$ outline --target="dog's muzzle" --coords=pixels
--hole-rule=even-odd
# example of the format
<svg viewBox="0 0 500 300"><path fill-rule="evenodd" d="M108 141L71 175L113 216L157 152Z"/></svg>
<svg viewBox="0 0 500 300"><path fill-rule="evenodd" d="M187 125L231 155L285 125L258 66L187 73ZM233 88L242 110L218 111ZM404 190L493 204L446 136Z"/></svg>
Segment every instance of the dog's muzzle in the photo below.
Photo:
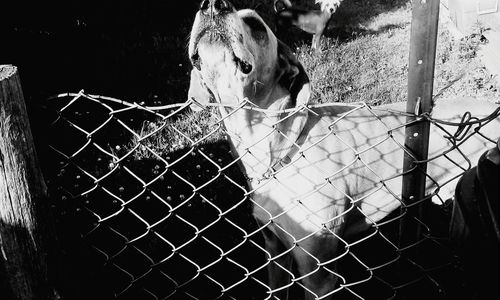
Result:
<svg viewBox="0 0 500 300"><path fill-rule="evenodd" d="M193 51L190 55L190 59L193 66L200 71L202 65L200 61L200 56L198 52L198 45L202 39L206 39L212 43L220 43L232 51L233 60L237 68L242 74L247 75L253 71L253 58L241 45L236 45L239 33L234 32L233 26L227 25L236 14L236 10L231 2L224 0L205 0L201 2L198 16L199 20L198 27L191 37L194 41Z"/></svg>
<svg viewBox="0 0 500 300"><path fill-rule="evenodd" d="M201 2L200 9L199 9L201 13L205 15L210 16L211 19L213 19L218 15L234 11L235 9L233 5L229 2L225 0L205 0Z"/></svg>

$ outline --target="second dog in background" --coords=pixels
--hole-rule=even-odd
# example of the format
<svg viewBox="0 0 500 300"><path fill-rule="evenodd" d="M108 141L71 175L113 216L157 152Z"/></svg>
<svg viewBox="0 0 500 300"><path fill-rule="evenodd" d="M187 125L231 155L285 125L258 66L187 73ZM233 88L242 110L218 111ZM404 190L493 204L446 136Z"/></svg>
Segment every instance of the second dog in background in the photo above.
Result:
<svg viewBox="0 0 500 300"><path fill-rule="evenodd" d="M304 31L313 35L312 43L311 47L316 51L320 51L320 47L321 37L324 31L327 27L332 15L337 9L340 3L340 0L316 0L315 3L320 4L321 10L306 10L293 7L290 0L275 0L274 7L277 17L278 28L294 26Z"/></svg>

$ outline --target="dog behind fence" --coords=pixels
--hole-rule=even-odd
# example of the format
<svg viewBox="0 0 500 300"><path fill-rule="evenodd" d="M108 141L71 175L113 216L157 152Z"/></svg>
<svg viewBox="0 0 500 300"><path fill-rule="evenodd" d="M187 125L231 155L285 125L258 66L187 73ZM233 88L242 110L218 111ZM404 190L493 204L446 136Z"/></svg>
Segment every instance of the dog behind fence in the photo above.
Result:
<svg viewBox="0 0 500 300"><path fill-rule="evenodd" d="M274 257L264 249L261 234L267 230L266 225L254 223L250 207L257 205L242 173L225 137L221 119L204 120L210 125L204 126L202 120L190 119L187 127L179 125L193 114L186 112L189 103L157 107L148 107L111 98L78 93L61 95L51 100L58 115L52 125L56 136L51 146L60 169L50 181L53 194L61 196L53 205L65 212L60 221L79 225L65 230L78 230L100 263L109 287L117 298L214 299L220 297L231 299L263 299L271 296L265 267L275 263ZM447 226L450 214L447 206L438 207L427 201L424 206L426 213L423 218L408 216L397 211L365 231L341 240L342 246L331 262L338 262L336 269L330 269L329 261L318 266L339 276L339 284L332 293L340 299L370 299L374 292L380 298L421 293L433 298L450 299L472 293L466 278L472 276L460 272L461 262L448 237ZM464 119L462 123L454 125L458 131L442 133L458 145L465 139L481 134L481 128L487 120ZM398 246L398 226L400 218L407 218L421 227L423 234L415 245ZM289 295L306 289L293 267L289 272ZM165 137L173 148L161 150L155 140ZM378 114L377 110L360 103L351 109L366 109ZM386 140L399 128L387 128ZM142 122L145 118L155 125L145 129ZM441 120L425 116L430 121L439 125ZM247 104L238 109L260 109ZM296 237L296 248L301 248L301 237ZM409 255L407 249L417 249L416 254ZM436 181L436 190L442 189L441 183ZM89 113L96 117L91 120L86 117ZM188 129L194 127L204 128L199 131ZM218 134L216 141L207 139ZM298 109L315 110L313 106ZM377 144L367 146L376 150Z"/></svg>

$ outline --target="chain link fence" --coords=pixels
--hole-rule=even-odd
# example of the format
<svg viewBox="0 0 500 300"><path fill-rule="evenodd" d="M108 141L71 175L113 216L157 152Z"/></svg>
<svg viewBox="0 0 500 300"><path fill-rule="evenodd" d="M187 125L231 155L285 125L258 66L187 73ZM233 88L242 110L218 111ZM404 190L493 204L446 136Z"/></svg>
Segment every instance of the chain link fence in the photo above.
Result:
<svg viewBox="0 0 500 300"><path fill-rule="evenodd" d="M309 258L317 261L316 272L325 271L333 274L339 279L336 288L325 295L316 295L305 286L300 275L295 264L290 270L278 263L277 257L264 248L263 234L276 217L271 215L268 224L258 224L251 213L256 206L265 209L252 197L254 192L247 183L249 179L240 171L240 158L232 152L223 122L214 107L195 114L188 108L193 102L153 107L112 98L81 93L61 94L48 100L48 112L54 112L54 120L51 125L51 163L59 166L47 176L53 200L53 207L65 226L66 236L74 240L79 235L83 244L92 249L85 259L79 258L81 265L90 264L102 273L99 284L107 289L110 295L119 299L277 299L277 290L270 287L267 269L272 264L289 274L288 284L279 289L288 291L288 299L303 299L304 294L323 299L333 295L334 299L369 299L430 298L455 299L471 293L466 281L468 276L461 266L461 260L449 239L448 228L451 215L451 201L440 196L447 186L452 191L459 176L478 162L469 160L459 149L468 138L482 137L487 145L495 146L495 137L482 135L482 128L490 122L499 120L499 109L483 120L466 114L459 123L451 123L426 115L420 116L441 130L443 138L449 140L451 148L430 155L429 162L442 159L455 164L457 177L443 180L431 177L433 191L429 197L411 205L404 204L399 195L400 191L393 191L393 195L403 206L366 230L347 237L329 231L340 241L334 259L322 263L300 245L308 239L285 231L294 241L294 248L302 250ZM332 185L328 178L359 167L360 162L383 187L387 181L403 176L398 171L389 178L383 178L359 155L367 151L377 151L381 144L391 142L406 150L394 137L404 133L404 126L392 127L380 116L381 109L360 103L354 105L334 122L349 122L344 119L357 110L364 110L384 125L376 143L367 145L363 150L354 149L354 159L333 174L318 162L316 168L325 178L325 185ZM400 229L402 219L416 226L421 234L409 244L401 243ZM314 114L317 109L339 105L334 103L304 106L288 113L307 112ZM271 168L262 178L253 180L273 181L287 166ZM233 110L258 110L265 115L275 113L261 109L246 101ZM325 139L333 139L349 148L349 142L341 140L332 129L328 136L320 137L314 147ZM345 213L363 213L354 203L358 201L345 192L352 205ZM298 201L283 212L309 209ZM420 204L424 214L408 213L408 207ZM442 205L432 204L431 195L437 201ZM246 155L252 155L253 148L249 147ZM314 162L313 156L304 158ZM320 225L316 232L324 230ZM293 250L284 248L283 253Z"/></svg>

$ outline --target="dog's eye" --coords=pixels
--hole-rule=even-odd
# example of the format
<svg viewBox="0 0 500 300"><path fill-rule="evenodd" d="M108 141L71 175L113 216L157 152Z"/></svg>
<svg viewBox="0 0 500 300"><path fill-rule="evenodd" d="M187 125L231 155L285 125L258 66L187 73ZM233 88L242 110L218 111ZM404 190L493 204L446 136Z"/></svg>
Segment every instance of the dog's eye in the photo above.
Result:
<svg viewBox="0 0 500 300"><path fill-rule="evenodd" d="M249 63L245 61L238 58L239 57L234 57L235 62L238 68L243 74L247 75L253 70L253 66Z"/></svg>
<svg viewBox="0 0 500 300"><path fill-rule="evenodd" d="M240 65L241 71L245 74L249 74L252 70L252 65L245 62L241 62Z"/></svg>
<svg viewBox="0 0 500 300"><path fill-rule="evenodd" d="M199 56L197 52L191 57L192 66L193 65L199 72L201 69L201 68Z"/></svg>
<svg viewBox="0 0 500 300"><path fill-rule="evenodd" d="M242 60L235 56L234 59L234 63L235 61L236 65L241 72L242 73L246 75L250 74L251 71L252 73L253 68L252 64L243 60Z"/></svg>

